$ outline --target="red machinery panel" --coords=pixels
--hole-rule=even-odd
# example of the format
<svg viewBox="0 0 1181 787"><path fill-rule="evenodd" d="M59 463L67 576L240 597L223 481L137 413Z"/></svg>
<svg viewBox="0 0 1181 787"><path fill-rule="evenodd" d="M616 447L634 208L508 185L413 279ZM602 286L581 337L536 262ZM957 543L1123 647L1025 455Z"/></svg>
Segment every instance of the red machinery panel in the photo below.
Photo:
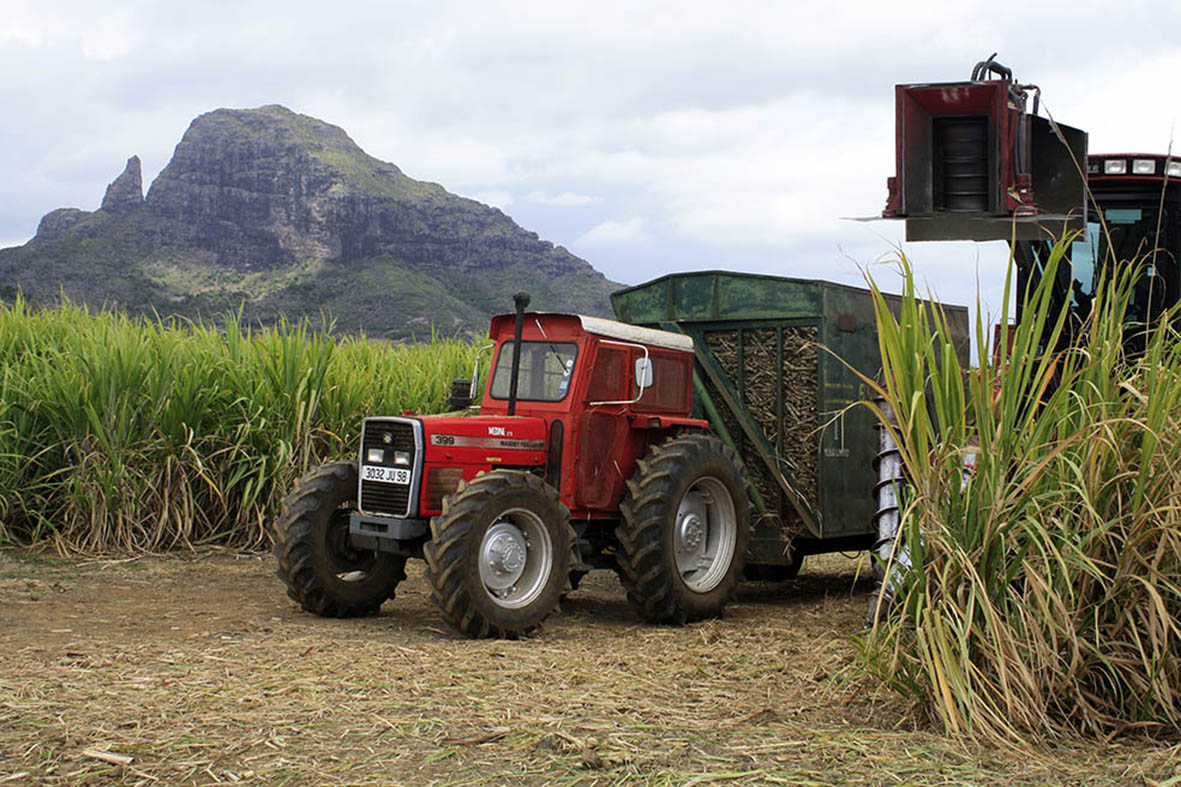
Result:
<svg viewBox="0 0 1181 787"><path fill-rule="evenodd" d="M971 240L1010 239L1015 231L1018 239L1045 237L1043 227L1061 231L1063 220L1078 224L1085 198L1086 133L1025 112L1025 87L1004 79L947 83L896 85L896 175L888 179L888 200L882 217L907 219L907 240Z"/></svg>

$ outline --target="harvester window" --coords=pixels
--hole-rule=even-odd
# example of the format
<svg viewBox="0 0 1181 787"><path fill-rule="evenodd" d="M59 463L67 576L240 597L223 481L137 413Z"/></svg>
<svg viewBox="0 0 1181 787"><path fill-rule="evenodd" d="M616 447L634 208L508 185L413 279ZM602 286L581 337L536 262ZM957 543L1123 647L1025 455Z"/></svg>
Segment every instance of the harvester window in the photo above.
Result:
<svg viewBox="0 0 1181 787"><path fill-rule="evenodd" d="M1135 261L1141 265L1141 275L1136 283L1126 318L1133 322L1149 320L1176 299L1174 285L1170 285L1169 272L1176 264L1171 251L1171 209L1166 205L1163 215L1155 203L1105 208L1103 217L1106 229L1096 219L1087 223L1085 231L1071 246L1072 306L1082 320L1089 314L1091 302L1103 271L1109 271L1113 262Z"/></svg>
<svg viewBox="0 0 1181 787"><path fill-rule="evenodd" d="M1100 243L1100 225L1096 222L1088 222L1084 234L1072 243L1071 252L1072 289L1073 303L1076 309L1089 303L1094 294L1096 257Z"/></svg>
<svg viewBox="0 0 1181 787"><path fill-rule="evenodd" d="M561 401L569 390L573 376L577 347L576 343L536 341L524 341L522 345L517 397L523 401ZM499 349L491 386L491 396L496 399L508 399L511 379L514 341L505 341Z"/></svg>

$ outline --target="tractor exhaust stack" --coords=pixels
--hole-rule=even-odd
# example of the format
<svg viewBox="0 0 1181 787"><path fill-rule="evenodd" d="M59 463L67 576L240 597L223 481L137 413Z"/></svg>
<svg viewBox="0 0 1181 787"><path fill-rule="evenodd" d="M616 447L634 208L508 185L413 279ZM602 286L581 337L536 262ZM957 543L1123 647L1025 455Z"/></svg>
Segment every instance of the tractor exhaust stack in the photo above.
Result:
<svg viewBox="0 0 1181 787"><path fill-rule="evenodd" d="M524 292L518 292L513 297L516 313L514 331L514 339L509 394L507 409L507 415L514 416L516 407L521 353L520 353L525 309L528 307L531 299L529 294Z"/></svg>

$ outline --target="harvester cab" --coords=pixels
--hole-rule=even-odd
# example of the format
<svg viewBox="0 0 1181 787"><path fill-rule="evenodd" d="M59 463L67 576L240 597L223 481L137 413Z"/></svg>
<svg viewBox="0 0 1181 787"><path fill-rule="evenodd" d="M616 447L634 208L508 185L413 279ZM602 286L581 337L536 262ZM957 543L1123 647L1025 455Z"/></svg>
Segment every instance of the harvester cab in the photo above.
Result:
<svg viewBox="0 0 1181 787"><path fill-rule="evenodd" d="M1086 318L1102 270L1118 262L1146 258L1127 316L1135 322L1150 323L1181 298L1181 272L1178 268L1181 239L1178 232L1181 219L1181 162L1161 154L1091 154L1087 161L1087 182L1092 199L1087 212L1084 233L1071 247L1071 277L1072 303L1080 318ZM1044 240L1029 250L1034 254L1048 254L1048 244ZM1032 269L1035 257L1024 266Z"/></svg>

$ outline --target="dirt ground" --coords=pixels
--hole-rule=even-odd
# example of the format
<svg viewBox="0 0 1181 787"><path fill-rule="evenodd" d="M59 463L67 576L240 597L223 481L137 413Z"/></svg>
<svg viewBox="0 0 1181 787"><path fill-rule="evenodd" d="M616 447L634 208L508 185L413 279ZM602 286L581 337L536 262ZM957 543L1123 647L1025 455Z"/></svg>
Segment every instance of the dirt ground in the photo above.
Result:
<svg viewBox="0 0 1181 787"><path fill-rule="evenodd" d="M301 612L285 596L269 555L225 554L113 561L70 561L0 552L0 783L561 784L1181 784L1181 745L1129 738L1106 744L1073 740L1032 754L959 745L912 721L900 703L841 680L840 670L852 660L868 587L856 578L856 563L834 556L812 561L796 583L744 585L725 619L678 628L644 626L629 608L613 573L594 571L538 636L519 642L463 640L444 627L431 607L420 564L412 562L409 578L377 617L357 620L322 620Z"/></svg>

